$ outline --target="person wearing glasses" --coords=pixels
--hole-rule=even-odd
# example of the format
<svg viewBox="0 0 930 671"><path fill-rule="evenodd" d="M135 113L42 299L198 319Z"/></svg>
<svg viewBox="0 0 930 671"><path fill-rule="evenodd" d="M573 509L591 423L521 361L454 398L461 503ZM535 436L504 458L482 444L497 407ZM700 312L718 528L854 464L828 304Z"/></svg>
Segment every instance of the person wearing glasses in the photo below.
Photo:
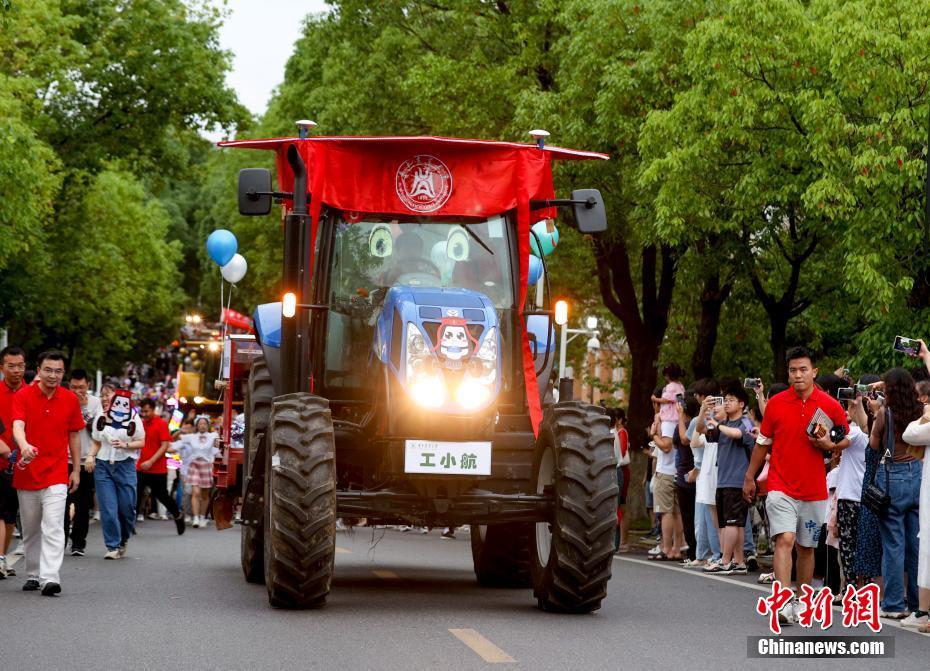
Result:
<svg viewBox="0 0 930 671"><path fill-rule="evenodd" d="M14 397L12 417L14 440L21 454L14 468L13 484L18 494L23 533L27 579L23 591L41 591L44 596L53 596L61 592L59 572L65 551L65 536L62 522L68 493L76 491L80 483L81 447L80 433L85 427L79 401L75 393L61 385L65 370L65 355L55 350L42 353L38 358L38 383L22 388ZM69 450L72 464L69 474Z"/></svg>
<svg viewBox="0 0 930 671"><path fill-rule="evenodd" d="M24 351L20 347L10 346L0 350L0 371L3 375L3 380L0 384L0 447L0 579L16 576L15 570L7 566L6 559L15 529L16 518L19 508L17 495L12 481L13 468L10 459L14 445L12 434L12 403L14 395L24 386L24 376L26 368Z"/></svg>

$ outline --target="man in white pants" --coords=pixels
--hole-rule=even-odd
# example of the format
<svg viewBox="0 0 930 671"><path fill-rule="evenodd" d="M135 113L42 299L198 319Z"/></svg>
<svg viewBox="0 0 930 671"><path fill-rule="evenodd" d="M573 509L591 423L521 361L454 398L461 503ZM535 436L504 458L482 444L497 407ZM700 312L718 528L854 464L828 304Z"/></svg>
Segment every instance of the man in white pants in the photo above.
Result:
<svg viewBox="0 0 930 671"><path fill-rule="evenodd" d="M63 523L67 494L76 490L80 482L81 448L80 433L85 427L79 401L75 394L61 385L65 369L65 356L58 351L48 351L38 357L38 382L19 391L13 401L13 437L20 450L20 460L14 469L14 485L18 494L23 533L27 579L23 587L24 592L41 590L44 596L53 596L61 592L59 572L63 559L65 544ZM73 464L69 473L68 452Z"/></svg>

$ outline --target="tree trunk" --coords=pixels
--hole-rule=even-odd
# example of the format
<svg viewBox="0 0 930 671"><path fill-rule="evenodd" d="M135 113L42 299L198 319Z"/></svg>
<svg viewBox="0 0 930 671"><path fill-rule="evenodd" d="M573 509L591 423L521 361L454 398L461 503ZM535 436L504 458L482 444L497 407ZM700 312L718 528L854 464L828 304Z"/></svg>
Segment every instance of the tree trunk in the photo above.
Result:
<svg viewBox="0 0 930 671"><path fill-rule="evenodd" d="M621 232L613 237L595 236L594 241L599 286L605 306L622 322L631 356L631 366L629 406L627 415L631 449L637 454L637 448L648 442L645 432L653 420L653 410L650 397L657 380L656 364L660 347L666 332L677 270L678 250L671 247L647 245L640 248L641 266L638 291L632 275L629 253L625 239ZM627 502L627 514L634 519L644 517L645 509L642 489L638 484L642 478L645 461L641 456L632 460L632 481Z"/></svg>
<svg viewBox="0 0 930 671"><path fill-rule="evenodd" d="M788 379L786 363L786 335L788 320L780 317L770 315L770 343L773 359L773 380L777 382L787 383Z"/></svg>
<svg viewBox="0 0 930 671"><path fill-rule="evenodd" d="M696 343L691 362L692 371L695 379L708 378L713 377L713 355L718 338L718 332L722 305L729 296L732 288L732 282L721 285L719 272L715 271L705 277L701 293L700 304L701 311Z"/></svg>

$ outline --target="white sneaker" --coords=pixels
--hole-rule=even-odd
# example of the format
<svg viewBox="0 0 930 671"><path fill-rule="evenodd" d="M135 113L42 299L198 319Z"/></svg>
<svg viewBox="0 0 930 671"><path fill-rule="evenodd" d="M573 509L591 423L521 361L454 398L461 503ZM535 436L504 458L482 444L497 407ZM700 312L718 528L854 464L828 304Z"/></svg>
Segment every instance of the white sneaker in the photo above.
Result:
<svg viewBox="0 0 930 671"><path fill-rule="evenodd" d="M17 547L13 550L12 555L16 555L23 556L24 554L24 543L20 542Z"/></svg>
<svg viewBox="0 0 930 671"><path fill-rule="evenodd" d="M144 522L145 519L143 515L139 514L138 516L137 514L137 522Z"/></svg>
<svg viewBox="0 0 930 671"><path fill-rule="evenodd" d="M100 514L99 510L97 511L95 511L93 516L93 520L98 521L100 521Z"/></svg>
<svg viewBox="0 0 930 671"><path fill-rule="evenodd" d="M346 526L342 519L341 518L337 518L336 523L336 531L344 531L346 530Z"/></svg>
<svg viewBox="0 0 930 671"><path fill-rule="evenodd" d="M112 549L114 550L109 550L104 554L104 559L109 560L117 560L121 558L120 554L119 549Z"/></svg>
<svg viewBox="0 0 930 671"><path fill-rule="evenodd" d="M892 612L882 610L881 609L879 613L880 617L895 620L903 620L907 618L911 613L910 611Z"/></svg>
<svg viewBox="0 0 930 671"><path fill-rule="evenodd" d="M778 620L781 625L790 626L796 623L798 619L797 612L800 605L796 598L792 598L778 611Z"/></svg>
<svg viewBox="0 0 930 671"><path fill-rule="evenodd" d="M200 516L193 516L192 528L199 528L201 525Z"/></svg>
<svg viewBox="0 0 930 671"><path fill-rule="evenodd" d="M119 558L124 558L127 552L127 544L124 543L124 544L119 547L117 551L119 555Z"/></svg>
<svg viewBox="0 0 930 671"><path fill-rule="evenodd" d="M189 515L186 515L185 518L185 523L190 525L191 524L192 524L193 517Z"/></svg>
<svg viewBox="0 0 930 671"><path fill-rule="evenodd" d="M662 552L661 547L661 545L656 545L655 547L648 551L648 555L652 556L656 556Z"/></svg>
<svg viewBox="0 0 930 671"><path fill-rule="evenodd" d="M923 615L918 616L916 611L909 615L900 622L900 627L908 627L917 628L930 622L930 616L926 613L921 614Z"/></svg>

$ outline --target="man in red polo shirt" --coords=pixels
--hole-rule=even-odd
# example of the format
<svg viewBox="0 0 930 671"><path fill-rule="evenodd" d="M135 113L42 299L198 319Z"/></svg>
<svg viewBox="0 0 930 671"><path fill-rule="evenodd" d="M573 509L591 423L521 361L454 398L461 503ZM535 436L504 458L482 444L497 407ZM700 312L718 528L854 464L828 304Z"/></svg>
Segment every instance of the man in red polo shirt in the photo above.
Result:
<svg viewBox="0 0 930 671"><path fill-rule="evenodd" d="M184 516L180 511L175 500L167 492L167 460L165 455L170 445L171 437L167 422L155 413L155 402L147 397L140 402L139 409L145 432L145 441L137 465L137 486L138 496L137 511L141 516L144 491L145 487L149 487L153 498L158 500L171 514L175 522L178 535L184 534L185 528Z"/></svg>
<svg viewBox="0 0 930 671"><path fill-rule="evenodd" d="M85 426L79 402L75 394L60 385L65 372L65 357L61 352L49 351L38 356L38 383L24 387L15 396L13 402L13 435L20 452L20 461L14 469L14 486L18 493L23 533L27 578L23 591L35 591L41 588L43 596L53 596L61 591L59 573L63 559L65 543L63 520L67 494L76 490L80 482L80 433ZM69 475L68 452L73 465Z"/></svg>
<svg viewBox="0 0 930 671"><path fill-rule="evenodd" d="M755 475L763 465L766 453L770 451L770 455L766 508L771 536L775 542L774 565L775 579L785 586L791 585L792 549L798 550L797 577L798 591L803 584L811 585L814 567L814 551L818 544L826 511L828 498L824 452L842 451L850 444L846 437L835 443L822 424L816 433L822 437L815 439L808 435L808 428L818 409L823 411L835 427L842 426L844 437L849 431L845 412L839 402L813 384L817 373L814 353L806 347L795 347L787 352L788 374L792 388L775 395L768 401L743 488L744 495L750 502L755 495ZM782 624L791 624L797 620L798 603L796 597L778 613Z"/></svg>
<svg viewBox="0 0 930 671"><path fill-rule="evenodd" d="M0 579L17 575L14 570L7 567L6 556L13 537L17 513L19 508L17 495L12 482L12 471L9 460L14 444L12 433L12 407L13 397L24 385L24 376L26 367L24 351L20 347L9 346L0 351L0 370L3 374L3 380L0 384L0 444Z"/></svg>

